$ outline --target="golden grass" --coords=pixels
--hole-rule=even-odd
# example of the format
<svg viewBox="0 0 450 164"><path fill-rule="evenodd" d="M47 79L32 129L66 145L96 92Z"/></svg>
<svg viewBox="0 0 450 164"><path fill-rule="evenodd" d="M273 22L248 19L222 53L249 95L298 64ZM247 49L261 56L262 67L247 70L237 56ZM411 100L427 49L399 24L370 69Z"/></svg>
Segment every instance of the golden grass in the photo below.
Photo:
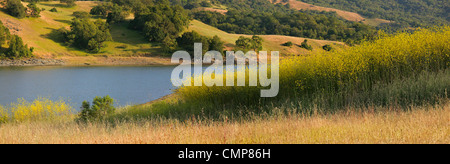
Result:
<svg viewBox="0 0 450 164"><path fill-rule="evenodd" d="M65 46L64 44L56 33L57 30L63 27L70 28L70 22L73 17L72 13L75 11L88 11L100 2L94 1L78 1L76 6L72 8L62 7L59 1L50 1L48 2L40 2L37 6L46 10L41 12L40 18L28 18L18 19L0 11L0 19L10 30L12 34L16 34L23 38L24 42L34 48L34 54L39 57L46 58L53 58L65 60L68 65L74 65L88 63L110 64L110 62L99 59L80 58L78 57L91 56L101 57L104 56L112 57L119 56L135 56L135 54L143 54L155 56L162 55L158 47L150 43L139 32L128 29L126 23L112 25L110 32L114 41L105 42L105 46L99 54L91 54L79 49ZM275 35L266 35L261 37L266 40L263 45L266 50L275 50L279 51L283 54L305 54L310 52L297 46L290 48L282 46L283 43L290 41L298 45L305 39L303 38ZM236 40L241 36L252 37L248 35L229 34L218 29L194 20L189 27L189 31L194 30L205 36L211 37L217 35L226 42L226 46L227 50L231 50ZM323 45L329 44L336 48L344 47L344 44L340 42L326 41L310 39L315 51L321 51ZM220 9L202 8L202 10L212 10L220 12L226 12L226 9ZM49 12L52 7L57 7L58 12ZM169 64L170 60L154 62L159 63ZM142 63L135 60L137 64ZM120 57L114 60L121 60ZM119 47L127 47L125 48L117 48ZM86 61L78 61L86 59Z"/></svg>
<svg viewBox="0 0 450 164"><path fill-rule="evenodd" d="M358 22L362 21L364 23L373 26L377 26L381 24L382 23L389 23L392 21L377 18L369 19L370 18L365 18L359 14L358 13L341 10L332 8L318 6L299 1L300 0L289 0L290 8L298 10L310 10L321 11L332 12L336 12L336 14L344 19L351 21ZM285 4L287 3L280 1L282 0L269 0L273 3L280 3Z"/></svg>
<svg viewBox="0 0 450 164"><path fill-rule="evenodd" d="M23 38L24 42L30 46L35 48L34 53L37 57L62 59L60 57L99 56L132 56L136 54L154 54L160 47L154 47L138 32L127 28L125 24L115 24L111 26L111 34L114 40L106 42L105 46L99 54L92 54L79 49L65 46L63 42L55 31L63 27L69 30L71 20L74 18L72 14L76 11L82 11L89 12L91 8L101 2L94 1L76 1L77 6L70 8L65 7L58 1L49 1L47 2L40 2L36 5L40 8L44 8L46 10L41 12L39 18L28 18L18 19L0 11L0 19L10 30L12 34L16 34ZM57 8L58 12L49 12L53 7ZM75 63L70 63L70 59L67 64L77 64ZM119 47L125 47L127 48L116 48Z"/></svg>
<svg viewBox="0 0 450 164"><path fill-rule="evenodd" d="M188 121L182 123L176 120L154 120L143 122L132 122L119 124L115 127L107 126L100 123L81 125L71 122L32 122L0 125L0 143L16 144L21 143L100 143L121 144L125 143L150 144L156 143L161 144L186 143L227 144L234 144L269 143L273 144L310 143L362 143L417 144L428 143L432 144L441 143L446 144L450 143L450 103L441 107L430 108L413 107L412 111L398 111L379 108L377 112L358 112L354 109L350 109L346 112L330 115L317 114L313 116L294 115L262 116L256 116L252 119L240 122Z"/></svg>
<svg viewBox="0 0 450 164"><path fill-rule="evenodd" d="M200 8L196 8L191 11L207 11L216 12L220 13L224 15L229 11L225 9L220 9L208 7L198 7Z"/></svg>
<svg viewBox="0 0 450 164"><path fill-rule="evenodd" d="M345 47L345 43L334 41L320 40L289 36L277 35L257 35L263 38L263 51L279 51L283 55L296 54L294 55L303 54L308 54L311 52L298 46L306 39L308 39L308 43L313 46L313 52L318 51L324 51L321 47L329 43L333 48L338 49ZM202 35L208 37L212 37L216 35L221 38L221 40L225 42L225 50L233 50L235 45L235 41L241 36L248 37L252 37L252 35L236 34L231 34L216 28L208 25L202 22L197 20L192 20L189 25L188 31L194 31L198 32ZM291 47L281 46L288 41L290 41L295 44Z"/></svg>

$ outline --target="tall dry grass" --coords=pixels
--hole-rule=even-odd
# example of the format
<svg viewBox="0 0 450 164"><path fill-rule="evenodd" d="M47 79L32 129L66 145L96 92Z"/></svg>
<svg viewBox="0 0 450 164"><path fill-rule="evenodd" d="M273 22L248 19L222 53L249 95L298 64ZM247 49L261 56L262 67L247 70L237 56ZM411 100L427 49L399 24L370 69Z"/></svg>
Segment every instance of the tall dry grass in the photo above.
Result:
<svg viewBox="0 0 450 164"><path fill-rule="evenodd" d="M0 125L0 143L100 143L121 144L125 143L142 144L168 144L179 143L234 144L269 143L273 144L310 143L391 143L399 144L406 143L411 144L428 143L441 143L446 144L450 143L450 103L443 106L429 107L413 107L413 110L407 112L396 108L370 108L371 110L348 109L337 114L324 114L318 113L311 115L278 113L274 115L255 115L250 119L238 121L218 121L190 119L184 122L168 119L155 119L142 122L127 122L113 125L106 123L78 124L74 122L32 122Z"/></svg>

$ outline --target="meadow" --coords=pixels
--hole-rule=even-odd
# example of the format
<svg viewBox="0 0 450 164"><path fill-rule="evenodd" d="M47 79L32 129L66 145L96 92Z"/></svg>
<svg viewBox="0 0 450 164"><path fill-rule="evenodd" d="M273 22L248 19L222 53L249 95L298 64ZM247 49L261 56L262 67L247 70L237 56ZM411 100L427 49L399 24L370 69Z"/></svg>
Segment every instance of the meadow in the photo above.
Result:
<svg viewBox="0 0 450 164"><path fill-rule="evenodd" d="M325 114L317 113L313 115L293 113L289 114L267 114L255 115L244 121L229 121L200 120L193 118L187 121L161 118L137 122L117 122L114 127L109 123L98 123L78 124L70 120L48 121L36 121L24 123L10 123L0 125L0 143L17 144L29 143L42 144L46 143L59 144L72 143L99 144L190 144L196 143L201 144L312 144L362 144L366 143L371 144L446 144L450 143L449 130L450 106L447 102L448 105L432 107L415 107L406 112L401 109L372 108L368 110L348 109L336 114Z"/></svg>
<svg viewBox="0 0 450 164"><path fill-rule="evenodd" d="M178 89L171 96L148 104L124 107L99 121L78 122L76 113L66 113L71 108L65 107L64 102L46 102L45 98L34 102L19 101L16 105L0 108L0 117L3 122L0 126L0 143L450 143L449 127L450 109L448 95L450 84L450 27L445 26L426 29L420 29L412 33L399 33L394 35L382 34L377 40L363 43L357 46L329 52L321 52L280 60L280 92L276 98L260 98L260 89L265 87L227 87L185 86Z"/></svg>

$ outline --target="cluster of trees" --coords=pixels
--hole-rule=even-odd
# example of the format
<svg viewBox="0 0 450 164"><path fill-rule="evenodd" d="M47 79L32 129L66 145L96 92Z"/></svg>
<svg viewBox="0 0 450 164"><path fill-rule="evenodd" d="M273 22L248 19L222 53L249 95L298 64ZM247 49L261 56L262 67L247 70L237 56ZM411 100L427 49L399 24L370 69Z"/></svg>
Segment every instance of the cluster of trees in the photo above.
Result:
<svg viewBox="0 0 450 164"><path fill-rule="evenodd" d="M239 37L238 40L237 39L235 43L236 47L235 50L238 51L240 50L245 52L251 50L255 51L256 52L262 50L263 47L262 46L263 39L261 37L253 35L252 38L249 38L242 36Z"/></svg>
<svg viewBox="0 0 450 164"><path fill-rule="evenodd" d="M173 6L167 3L160 3L162 4L143 6L135 9L135 18L129 23L129 28L137 30L142 31L148 40L152 42L161 42L164 49L169 51L175 49L176 45L176 38L186 29L190 22L190 18L187 13L182 7L177 5Z"/></svg>
<svg viewBox="0 0 450 164"><path fill-rule="evenodd" d="M112 24L115 23L123 22L129 14L129 10L131 10L127 7L123 7L117 4L113 4L113 3L108 2L106 3L102 3L94 7L90 10L90 14L93 15L97 15L106 18L108 23Z"/></svg>
<svg viewBox="0 0 450 164"><path fill-rule="evenodd" d="M223 53L224 49L224 43L217 35L211 38L205 37L194 31L190 32L185 33L180 37L175 40L181 49L192 52L194 51L194 43L202 43L202 54L206 53L208 51L217 51L221 53ZM190 53L192 56L193 58L193 53Z"/></svg>
<svg viewBox="0 0 450 164"><path fill-rule="evenodd" d="M251 12L244 12L233 10L229 10L226 15L214 12L206 11L201 11L193 13L194 18L225 31L232 33L236 33L256 35L273 34L322 39L342 41L353 42L357 42L367 38L373 37L376 33L376 29L370 26L355 22L344 21L336 17L323 14L310 14L299 12L278 12L274 13L260 12L255 11Z"/></svg>
<svg viewBox="0 0 450 164"><path fill-rule="evenodd" d="M108 116L115 113L114 100L114 99L107 95L108 96L102 97L96 96L93 100L92 105L87 101L83 101L82 104L81 110L78 119L80 121L99 121L104 119Z"/></svg>
<svg viewBox="0 0 450 164"><path fill-rule="evenodd" d="M186 9L192 9L200 7L210 7L213 5L210 3L218 3L217 1L211 0L212 1L204 0L171 0L172 5L179 5Z"/></svg>
<svg viewBox="0 0 450 164"><path fill-rule="evenodd" d="M0 20L0 58L8 58L13 59L28 58L33 57L33 47L29 48L28 49L28 45L24 44L21 37L20 37L16 35L11 35L8 28L4 26L2 22ZM8 48L3 48L4 43L5 44L9 44Z"/></svg>
<svg viewBox="0 0 450 164"><path fill-rule="evenodd" d="M99 52L104 45L104 41L111 41L112 39L109 28L109 24L99 19L95 21L91 21L89 16L86 16L87 13L75 13L76 17L72 21L70 28L70 31L64 28L60 29L61 33L62 33L67 44L79 48L87 50L89 52L95 53Z"/></svg>
<svg viewBox="0 0 450 164"><path fill-rule="evenodd" d="M293 10L289 9L289 5L275 4L275 5L270 2L272 1L266 0L216 0L211 2L214 3L212 4L227 6L228 10L235 10L243 12L260 12L271 13L282 12L280 13L293 12L291 11Z"/></svg>
<svg viewBox="0 0 450 164"><path fill-rule="evenodd" d="M300 47L311 51L313 50L313 47L312 46L308 44L308 40L306 39L301 43Z"/></svg>
<svg viewBox="0 0 450 164"><path fill-rule="evenodd" d="M26 15L26 9L22 4L20 0L7 0L5 7L5 11L12 16L19 18L24 18Z"/></svg>
<svg viewBox="0 0 450 164"><path fill-rule="evenodd" d="M37 7L36 3L39 2L35 0L29 1L29 4L25 8L22 4L20 0L7 0L6 4L5 5L5 11L12 16L19 18L23 18L27 16L32 17L40 17L40 15L41 9ZM29 11L29 14L27 14L27 7Z"/></svg>
<svg viewBox="0 0 450 164"><path fill-rule="evenodd" d="M429 26L450 23L450 16L449 11L450 9L448 0L356 0L301 0L301 1L321 6L330 7L350 11L356 12L364 16L371 18L381 18L394 21L396 26L405 27L403 24L414 27L425 26Z"/></svg>
<svg viewBox="0 0 450 164"><path fill-rule="evenodd" d="M76 6L76 2L75 4L76 0L60 0L60 3L64 3L67 7L72 7Z"/></svg>
<svg viewBox="0 0 450 164"><path fill-rule="evenodd" d="M37 7L36 2L37 1L32 1L34 2L30 2L27 6L30 11L30 17L40 17L40 15L41 9Z"/></svg>

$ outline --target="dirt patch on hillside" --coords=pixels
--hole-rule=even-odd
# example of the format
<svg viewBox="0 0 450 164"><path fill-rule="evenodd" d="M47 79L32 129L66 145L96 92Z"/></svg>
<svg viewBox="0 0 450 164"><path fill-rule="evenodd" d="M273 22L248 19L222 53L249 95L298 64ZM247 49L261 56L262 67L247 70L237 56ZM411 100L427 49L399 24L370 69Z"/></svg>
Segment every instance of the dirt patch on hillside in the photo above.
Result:
<svg viewBox="0 0 450 164"><path fill-rule="evenodd" d="M295 0L289 0L288 3L290 4L290 8L291 8L299 10L314 10L319 11L336 12L337 14L338 15L345 19L350 21L354 21L358 22L360 21L364 21L365 19L364 17L357 13L330 8L312 5L310 4ZM284 2L282 2L282 0L269 0L273 3L278 3L287 4Z"/></svg>
<svg viewBox="0 0 450 164"><path fill-rule="evenodd" d="M209 8L205 7L201 7L193 9L193 11L207 11L216 12L220 13L224 15L228 12L228 10L222 9Z"/></svg>

